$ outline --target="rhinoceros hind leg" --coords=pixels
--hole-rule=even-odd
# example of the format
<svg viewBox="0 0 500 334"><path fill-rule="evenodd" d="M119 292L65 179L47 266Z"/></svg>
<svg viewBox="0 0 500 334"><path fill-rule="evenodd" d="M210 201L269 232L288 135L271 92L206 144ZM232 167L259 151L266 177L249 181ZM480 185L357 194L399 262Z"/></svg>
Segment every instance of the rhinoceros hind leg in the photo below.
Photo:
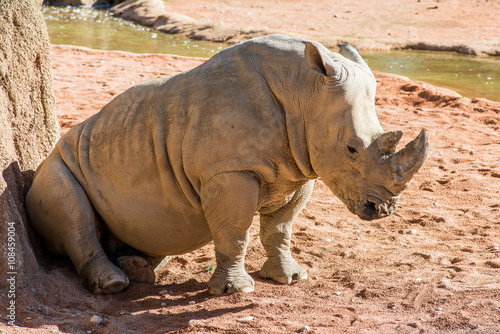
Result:
<svg viewBox="0 0 500 334"><path fill-rule="evenodd" d="M113 235L108 231L103 237L101 241L102 246L112 263L113 263L124 272L131 281L142 283L155 283L155 276L154 267L164 258L151 257L127 245Z"/></svg>
<svg viewBox="0 0 500 334"><path fill-rule="evenodd" d="M33 184L26 197L26 208L30 221L49 249L60 255L68 255L74 264L79 275L88 281L90 291L95 294L104 294L120 292L130 284L126 275L109 261L99 241L100 235L100 220L84 190L58 154L52 154L43 163L35 176Z"/></svg>
<svg viewBox="0 0 500 334"><path fill-rule="evenodd" d="M149 283L153 284L156 278L155 274L154 269L146 258L138 255L132 255L130 256L121 256L117 258L116 262L118 266L128 277L131 281L143 283Z"/></svg>
<svg viewBox="0 0 500 334"><path fill-rule="evenodd" d="M268 213L269 208L262 208L260 218L261 226L260 235L261 241L266 251L268 258L259 272L260 277L268 279L272 279L280 283L291 284L294 279L307 279L307 274L306 270L300 267L290 254L290 245L292 229L292 225L295 219L306 204L313 189L314 181L309 181L298 190L287 203L278 208L274 207Z"/></svg>

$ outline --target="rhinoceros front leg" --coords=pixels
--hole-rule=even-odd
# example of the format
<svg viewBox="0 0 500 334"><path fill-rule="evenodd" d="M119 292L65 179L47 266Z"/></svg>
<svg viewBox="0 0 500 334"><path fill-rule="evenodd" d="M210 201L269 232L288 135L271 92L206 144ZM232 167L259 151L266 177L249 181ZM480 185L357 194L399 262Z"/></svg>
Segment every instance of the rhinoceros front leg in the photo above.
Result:
<svg viewBox="0 0 500 334"><path fill-rule="evenodd" d="M272 279L280 283L290 284L293 279L307 279L307 271L300 267L292 257L290 251L290 245L292 229L292 225L295 219L306 204L312 192L314 185L314 180L308 182L295 192L291 199L284 205L272 212L267 212L265 208L261 210L260 221L260 235L261 241L266 251L268 258L259 272L260 277Z"/></svg>
<svg viewBox="0 0 500 334"><path fill-rule="evenodd" d="M255 175L249 172L222 173L212 178L202 190L202 203L206 218L211 231L214 242L217 267L208 283L208 290L210 294L215 294L241 292L252 292L254 288L254 281L246 272L244 266L244 260L249 239L249 230L255 213L257 209L259 193L259 183Z"/></svg>

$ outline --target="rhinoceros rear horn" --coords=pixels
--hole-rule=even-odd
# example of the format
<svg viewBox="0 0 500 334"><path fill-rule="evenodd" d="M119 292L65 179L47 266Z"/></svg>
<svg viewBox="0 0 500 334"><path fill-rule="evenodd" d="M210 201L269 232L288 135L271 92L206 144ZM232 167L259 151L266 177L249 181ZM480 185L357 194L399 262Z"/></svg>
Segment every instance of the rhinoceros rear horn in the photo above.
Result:
<svg viewBox="0 0 500 334"><path fill-rule="evenodd" d="M423 164L428 153L429 145L428 137L425 130L422 130L418 136L412 141L406 145L406 147L394 154L394 161L396 164L396 170L397 182L403 184L408 184L413 176L414 176Z"/></svg>
<svg viewBox="0 0 500 334"><path fill-rule="evenodd" d="M342 67L330 58L325 52L321 50L314 44L310 42L304 42L305 46L305 56L306 60L310 67L316 71L328 76L336 78L340 78L342 74Z"/></svg>
<svg viewBox="0 0 500 334"><path fill-rule="evenodd" d="M385 155L389 155L395 153L397 144L398 144L403 134L402 131L397 130L399 131L388 131L383 133L376 141L378 150L383 154Z"/></svg>

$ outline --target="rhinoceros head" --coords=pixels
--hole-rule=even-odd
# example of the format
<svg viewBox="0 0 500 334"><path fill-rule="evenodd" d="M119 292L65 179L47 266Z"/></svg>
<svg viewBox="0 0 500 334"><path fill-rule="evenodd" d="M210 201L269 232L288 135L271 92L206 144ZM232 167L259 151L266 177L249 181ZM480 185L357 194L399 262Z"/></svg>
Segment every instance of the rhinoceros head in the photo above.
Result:
<svg viewBox="0 0 500 334"><path fill-rule="evenodd" d="M418 136L401 150L395 151L402 136L402 131L383 131L376 114L374 101L376 88L376 81L371 71L354 47L347 45L340 45L340 54L332 53L319 44L306 42L305 56L316 77L316 91L310 114L306 121L307 143L311 165L317 175L321 177L335 195L341 199L353 213L366 220L370 220L385 217L394 211L401 193L407 186L412 178L422 165L427 155L429 143L424 129Z"/></svg>

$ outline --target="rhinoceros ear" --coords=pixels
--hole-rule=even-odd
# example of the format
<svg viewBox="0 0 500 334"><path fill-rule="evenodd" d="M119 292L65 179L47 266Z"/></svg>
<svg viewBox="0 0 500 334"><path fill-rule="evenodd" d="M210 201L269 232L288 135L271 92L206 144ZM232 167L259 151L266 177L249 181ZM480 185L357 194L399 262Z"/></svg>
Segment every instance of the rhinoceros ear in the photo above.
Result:
<svg viewBox="0 0 500 334"><path fill-rule="evenodd" d="M316 71L321 73L327 76L336 77L340 76L341 71L341 67L336 63L324 52L320 50L317 46L310 42L304 42L305 46L305 56L306 60L310 67Z"/></svg>

